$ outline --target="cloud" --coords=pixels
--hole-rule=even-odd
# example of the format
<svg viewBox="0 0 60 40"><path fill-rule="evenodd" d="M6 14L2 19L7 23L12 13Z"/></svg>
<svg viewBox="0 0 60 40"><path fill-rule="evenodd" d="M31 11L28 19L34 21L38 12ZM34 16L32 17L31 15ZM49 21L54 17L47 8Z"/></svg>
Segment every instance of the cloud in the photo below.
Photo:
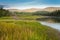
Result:
<svg viewBox="0 0 60 40"><path fill-rule="evenodd" d="M13 1L11 0L12 2L11 4L11 2L7 4L9 8L10 7L21 8L27 8L36 7L40 8L38 7L42 7L55 6L60 6L60 0L22 0L18 1L20 0L15 0L15 3L14 0Z"/></svg>

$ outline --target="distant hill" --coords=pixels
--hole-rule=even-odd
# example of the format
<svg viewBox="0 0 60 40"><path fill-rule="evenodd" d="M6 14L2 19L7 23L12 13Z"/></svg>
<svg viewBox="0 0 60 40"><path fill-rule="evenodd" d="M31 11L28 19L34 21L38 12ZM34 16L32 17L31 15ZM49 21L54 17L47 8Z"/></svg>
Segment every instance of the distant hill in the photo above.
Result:
<svg viewBox="0 0 60 40"><path fill-rule="evenodd" d="M33 12L41 10L37 8L30 8L32 9L27 9L21 11L23 12Z"/></svg>
<svg viewBox="0 0 60 40"><path fill-rule="evenodd" d="M8 9L9 11L16 12L33 12L41 10L36 8L32 8L30 9L26 9L22 10L16 9Z"/></svg>
<svg viewBox="0 0 60 40"><path fill-rule="evenodd" d="M9 11L14 12L21 12L21 10L17 9L8 9Z"/></svg>
<svg viewBox="0 0 60 40"><path fill-rule="evenodd" d="M41 11L47 11L51 12L56 10L60 10L60 7L47 7L43 9L39 8L33 8L21 10L17 9L8 9L9 11L16 12L30 12Z"/></svg>
<svg viewBox="0 0 60 40"><path fill-rule="evenodd" d="M47 11L52 12L50 11L60 10L60 7L48 7L44 9L43 10L43 11Z"/></svg>

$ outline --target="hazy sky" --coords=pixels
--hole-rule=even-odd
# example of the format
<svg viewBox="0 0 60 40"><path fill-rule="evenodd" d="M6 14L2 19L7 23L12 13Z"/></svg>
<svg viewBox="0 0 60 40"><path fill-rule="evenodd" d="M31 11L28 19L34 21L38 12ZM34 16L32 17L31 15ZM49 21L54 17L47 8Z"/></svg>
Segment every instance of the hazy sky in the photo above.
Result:
<svg viewBox="0 0 60 40"><path fill-rule="evenodd" d="M0 0L0 4L6 5L7 8L18 8L22 9L27 8L42 8L50 6L60 6L60 0Z"/></svg>

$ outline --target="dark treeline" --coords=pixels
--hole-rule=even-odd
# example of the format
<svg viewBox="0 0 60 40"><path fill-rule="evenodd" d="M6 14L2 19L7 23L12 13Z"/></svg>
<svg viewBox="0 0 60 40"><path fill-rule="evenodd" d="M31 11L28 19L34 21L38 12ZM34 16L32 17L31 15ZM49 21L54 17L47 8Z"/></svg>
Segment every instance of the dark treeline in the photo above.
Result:
<svg viewBox="0 0 60 40"><path fill-rule="evenodd" d="M6 16L10 16L11 13L7 10L3 9L0 9L0 17Z"/></svg>
<svg viewBox="0 0 60 40"><path fill-rule="evenodd" d="M56 10L56 11L51 12L50 16L60 16L60 10Z"/></svg>
<svg viewBox="0 0 60 40"><path fill-rule="evenodd" d="M58 10L51 12L43 11L39 11L34 13L33 15L38 15L38 16L42 15L43 16L47 16L43 18L38 18L35 20L43 20L41 21L46 20L54 20L56 22L60 22L60 10Z"/></svg>
<svg viewBox="0 0 60 40"><path fill-rule="evenodd" d="M10 14L12 13L7 10L3 9L4 6L2 5L0 5L0 17L8 16L12 15Z"/></svg>
<svg viewBox="0 0 60 40"><path fill-rule="evenodd" d="M33 14L33 15L37 15L48 16L54 16L59 17L60 15L60 10L57 10L52 12L42 11L38 11Z"/></svg>
<svg viewBox="0 0 60 40"><path fill-rule="evenodd" d="M32 12L16 12L17 15L34 15L41 16L39 15L44 16L51 16L60 17L60 10L55 10L57 11L50 12L46 11L42 11Z"/></svg>
<svg viewBox="0 0 60 40"><path fill-rule="evenodd" d="M42 16L46 15L50 13L46 11L36 11L38 12L34 12L33 15L40 15L38 16L42 15L44 15Z"/></svg>

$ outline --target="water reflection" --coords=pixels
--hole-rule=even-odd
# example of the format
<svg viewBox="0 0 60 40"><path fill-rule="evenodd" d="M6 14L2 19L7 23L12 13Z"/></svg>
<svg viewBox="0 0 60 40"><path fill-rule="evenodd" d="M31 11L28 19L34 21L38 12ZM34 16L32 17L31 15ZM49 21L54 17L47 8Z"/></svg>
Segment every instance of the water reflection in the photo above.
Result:
<svg viewBox="0 0 60 40"><path fill-rule="evenodd" d="M46 25L56 29L60 30L60 23L51 23L43 21L44 22L41 21L40 23L44 25Z"/></svg>

